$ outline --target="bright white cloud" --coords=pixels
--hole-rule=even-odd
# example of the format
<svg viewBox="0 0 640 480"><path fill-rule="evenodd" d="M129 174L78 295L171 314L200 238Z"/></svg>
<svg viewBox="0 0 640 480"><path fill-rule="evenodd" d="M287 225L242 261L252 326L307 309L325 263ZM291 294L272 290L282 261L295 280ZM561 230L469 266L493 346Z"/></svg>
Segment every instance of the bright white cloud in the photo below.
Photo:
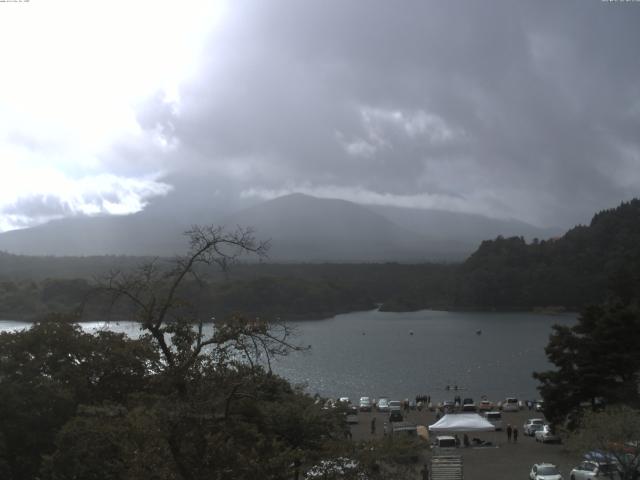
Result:
<svg viewBox="0 0 640 480"><path fill-rule="evenodd" d="M134 213L143 209L150 198L168 193L172 187L153 178L128 178L107 174L102 174L73 178L65 175L55 168L43 166L26 166L9 163L3 166L8 175L0 177L0 231L32 226L45 221L73 215L120 214Z"/></svg>
<svg viewBox="0 0 640 480"><path fill-rule="evenodd" d="M57 202L67 206L69 214L128 213L140 210L151 196L166 194L168 186L158 182L162 167L159 161L130 166L128 174L114 169L126 163L124 159L114 159L114 145L125 143L145 146L160 159L162 152L175 148L177 142L154 129L146 131L138 124L136 110L145 99L157 94L178 108L180 83L195 75L205 38L217 24L224 9L222 3L197 0L186 2L167 2L146 0L98 2L78 0L63 0L54 2L35 2L3 5L0 17L0 60L3 70L0 80L0 218L0 230L33 224L48 219L17 213L6 213L7 208L35 195L44 198L55 197Z"/></svg>

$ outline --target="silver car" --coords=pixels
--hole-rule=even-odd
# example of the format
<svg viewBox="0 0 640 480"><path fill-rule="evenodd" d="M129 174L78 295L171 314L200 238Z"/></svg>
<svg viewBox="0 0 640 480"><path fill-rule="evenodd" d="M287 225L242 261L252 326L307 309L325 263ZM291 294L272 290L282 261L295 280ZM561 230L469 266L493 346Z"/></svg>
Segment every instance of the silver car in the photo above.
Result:
<svg viewBox="0 0 640 480"><path fill-rule="evenodd" d="M384 397L378 398L377 409L380 412L389 412L389 402L388 398Z"/></svg>
<svg viewBox="0 0 640 480"><path fill-rule="evenodd" d="M360 411L365 411L370 412L372 409L372 402L370 398L371 397L361 397L359 403L359 407Z"/></svg>
<svg viewBox="0 0 640 480"><path fill-rule="evenodd" d="M542 463L540 464L534 464L531 469L529 476L530 480L562 480L562 476L560 472L556 466L552 464L546 463Z"/></svg>
<svg viewBox="0 0 640 480"><path fill-rule="evenodd" d="M540 430L544 424L544 420L541 418L531 418L526 421L523 426L523 434L529 436L534 436L536 431Z"/></svg>
<svg viewBox="0 0 640 480"><path fill-rule="evenodd" d="M503 425L501 412L497 411L488 411L490 412L485 412L485 417L490 423L494 425L495 430L502 430Z"/></svg>
<svg viewBox="0 0 640 480"><path fill-rule="evenodd" d="M570 471L570 480L592 480L602 478L620 478L615 465L608 463L601 463L593 461L584 461Z"/></svg>
<svg viewBox="0 0 640 480"><path fill-rule="evenodd" d="M535 438L536 442L549 443L555 442L556 443L560 443L561 440L559 436L553 432L550 425L544 425L541 429L535 432Z"/></svg>

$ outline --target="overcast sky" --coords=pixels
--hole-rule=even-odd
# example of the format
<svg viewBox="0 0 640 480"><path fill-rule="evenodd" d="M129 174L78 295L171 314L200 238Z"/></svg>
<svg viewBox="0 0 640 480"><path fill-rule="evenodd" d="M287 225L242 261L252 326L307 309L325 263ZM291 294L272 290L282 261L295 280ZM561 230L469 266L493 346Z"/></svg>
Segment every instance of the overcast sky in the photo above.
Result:
<svg viewBox="0 0 640 480"><path fill-rule="evenodd" d="M135 212L166 197L174 205L208 202L226 208L295 191L362 202L461 211L516 218L542 226L568 226L588 221L593 213L640 194L640 2L587 0L485 1L272 0L201 2L32 0L27 3L0 3L0 231L68 215Z"/></svg>

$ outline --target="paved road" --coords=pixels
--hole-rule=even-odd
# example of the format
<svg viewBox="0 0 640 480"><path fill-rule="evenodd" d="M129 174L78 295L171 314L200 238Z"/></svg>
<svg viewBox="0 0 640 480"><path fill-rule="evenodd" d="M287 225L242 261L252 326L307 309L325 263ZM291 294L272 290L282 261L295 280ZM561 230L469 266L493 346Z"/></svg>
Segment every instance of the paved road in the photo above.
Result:
<svg viewBox="0 0 640 480"><path fill-rule="evenodd" d="M517 426L520 434L517 443L508 442L505 432L489 432L475 433L469 436L491 441L496 444L498 448L460 448L456 451L464 457L464 480L477 480L526 479L533 463L548 462L556 464L560 469L565 479L569 479L569 472L580 460L579 456L569 453L563 445L538 443L531 437L527 437L522 434L522 426L528 418L541 418L542 414L526 410L518 412L503 412L503 419L504 427L508 424ZM352 425L351 429L354 441L374 438L370 431L372 417L376 416L376 432L375 437L382 438L384 424L389 414L361 412L358 416L358 424ZM422 412L410 411L404 420L420 425L429 425L435 423L435 413L423 410ZM416 466L416 478L420 478L417 473L420 466ZM427 457L431 454L425 447L425 453Z"/></svg>

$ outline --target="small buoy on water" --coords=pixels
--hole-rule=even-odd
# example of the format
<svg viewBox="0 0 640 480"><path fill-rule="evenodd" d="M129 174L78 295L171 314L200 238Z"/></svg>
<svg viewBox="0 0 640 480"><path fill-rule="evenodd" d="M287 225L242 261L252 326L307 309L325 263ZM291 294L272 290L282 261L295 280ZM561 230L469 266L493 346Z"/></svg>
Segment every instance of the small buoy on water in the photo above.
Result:
<svg viewBox="0 0 640 480"><path fill-rule="evenodd" d="M410 330L409 335L413 335L414 333L415 332L411 331Z"/></svg>
<svg viewBox="0 0 640 480"><path fill-rule="evenodd" d="M482 330L477 330L476 333L477 335L481 335L482 334Z"/></svg>

